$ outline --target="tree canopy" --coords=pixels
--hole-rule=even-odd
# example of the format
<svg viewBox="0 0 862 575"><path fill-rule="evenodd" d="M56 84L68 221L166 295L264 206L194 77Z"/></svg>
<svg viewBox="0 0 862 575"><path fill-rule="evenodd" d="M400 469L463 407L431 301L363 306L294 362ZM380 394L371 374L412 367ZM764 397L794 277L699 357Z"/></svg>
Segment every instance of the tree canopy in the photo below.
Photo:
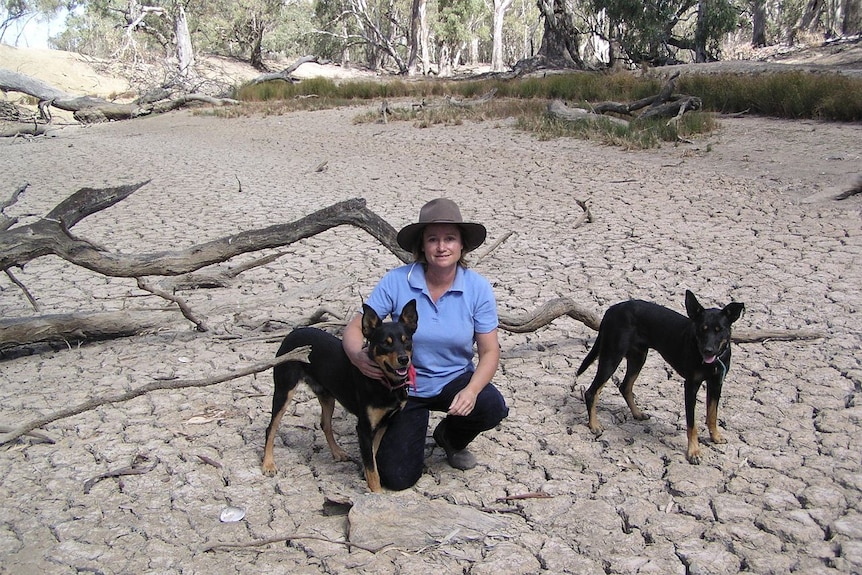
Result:
<svg viewBox="0 0 862 575"><path fill-rule="evenodd" d="M357 65L401 73L448 73L465 64L492 63L495 71L511 68L523 60L542 56L549 64L599 68L621 63L626 66L705 61L721 58L721 47L732 36L738 42L760 45L797 42L806 35L823 38L862 33L861 0L552 0L7 0L0 2L0 41L16 44L22 28L66 13L66 29L50 40L54 47L95 56L128 59L156 58L176 60L179 71L194 63L194 51L242 58L263 71L270 57L296 58L310 54L346 65Z"/></svg>

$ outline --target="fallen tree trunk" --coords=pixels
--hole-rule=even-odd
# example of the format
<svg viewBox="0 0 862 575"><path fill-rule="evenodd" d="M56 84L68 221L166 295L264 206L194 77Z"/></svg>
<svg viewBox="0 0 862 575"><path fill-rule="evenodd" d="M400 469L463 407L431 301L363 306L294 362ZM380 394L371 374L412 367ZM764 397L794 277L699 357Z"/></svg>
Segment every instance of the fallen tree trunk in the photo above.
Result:
<svg viewBox="0 0 862 575"><path fill-rule="evenodd" d="M568 122L593 122L595 123L608 122L627 127L629 126L629 122L623 119L601 114L594 113L582 108L570 108L562 100L552 100L548 106L548 114L552 117Z"/></svg>
<svg viewBox="0 0 862 575"><path fill-rule="evenodd" d="M62 110L72 112L75 119L82 123L93 123L114 120L124 120L152 114L170 111L194 102L201 102L213 105L237 104L237 100L210 97L202 94L186 94L167 101L132 103L126 104L113 102L93 96L80 96L69 94L35 78L6 69L0 68L0 90L7 92L16 92L23 93L38 99L42 108L52 106Z"/></svg>
<svg viewBox="0 0 862 575"><path fill-rule="evenodd" d="M302 65L306 63L320 63L318 56L307 55L300 58L291 65L283 70L275 73L268 73L259 75L251 81L252 85L270 81L285 81L291 83L296 83L300 81L291 75Z"/></svg>
<svg viewBox="0 0 862 575"><path fill-rule="evenodd" d="M0 350L37 343L81 341L92 341L132 336L155 331L165 326L165 311L155 311L52 314L28 318L17 318L0 320Z"/></svg>
<svg viewBox="0 0 862 575"><path fill-rule="evenodd" d="M596 115L602 115L610 113L641 119L645 119L657 117L667 117L672 118L682 115L685 111L702 109L702 100L697 97L675 94L676 82L681 73L675 72L663 86L658 94L629 103L609 102L602 102L591 105L591 111ZM634 113L640 110L644 110L638 116Z"/></svg>

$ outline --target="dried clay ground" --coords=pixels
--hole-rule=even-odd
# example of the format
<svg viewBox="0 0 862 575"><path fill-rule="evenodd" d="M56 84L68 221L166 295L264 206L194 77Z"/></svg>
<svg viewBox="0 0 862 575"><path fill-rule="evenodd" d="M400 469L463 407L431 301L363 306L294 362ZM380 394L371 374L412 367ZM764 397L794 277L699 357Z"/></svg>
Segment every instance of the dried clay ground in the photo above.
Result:
<svg viewBox="0 0 862 575"><path fill-rule="evenodd" d="M684 289L692 289L707 306L744 301L740 330L814 330L820 339L736 344L718 416L728 443L713 445L705 434L703 395L697 409L704 454L700 467L686 463L682 383L657 356L650 356L635 391L650 421L633 421L618 391L608 385L597 411L607 431L597 440L589 433L581 393L594 371L574 376L596 332L565 316L530 334L501 333L502 362L495 380L512 410L507 420L472 444L480 465L467 473L451 469L429 435L426 473L412 490L369 497L356 463L333 463L318 427L319 406L305 389L282 425L276 445L277 477L264 477L259 470L271 391L269 372L204 388L154 393L57 421L43 429L56 443L24 439L0 449L0 571L7 573L471 573L862 573L862 380L860 320L862 267L862 197L836 201L832 196L857 184L862 168L862 125L721 117L719 130L700 139L647 151L629 151L574 139L539 141L507 121L419 128L408 123L354 124L366 107L355 108L228 120L180 112L120 123L62 127L46 137L0 141L4 197L26 182L26 192L4 212L24 224L34 221L76 190L146 181L132 197L75 225L74 233L116 252L131 254L175 249L297 218L354 196L397 228L413 220L424 201L442 195L458 200L466 217L487 224L490 244L510 236L473 266L493 283L501 313L525 314L554 298L567 297L596 312L630 296L652 300L682 312ZM281 259L242 274L228 287L179 292L212 329L200 335L176 311L166 312L163 330L126 339L8 352L0 360L0 425L13 426L59 409L166 378L195 379L221 374L274 356L278 336L260 328L287 329L323 307L350 318L382 273L400 262L365 232L338 227L289 246ZM138 289L134 280L108 279L47 256L13 271L47 313L161 308L165 302ZM405 525L396 544L376 551L345 545L370 527L355 508L384 507L384 503L426 512L377 518L380 526ZM491 517L494 529L432 528L433 504ZM0 311L5 318L35 315L23 292L4 276L0 283ZM335 429L348 453L359 459L352 418L337 409ZM149 473L84 482L128 465L138 457L147 457ZM207 547L293 536L292 540L241 548ZM220 522L220 512L230 505L246 511L239 522ZM578 201L588 202L594 221L575 227L583 212Z"/></svg>

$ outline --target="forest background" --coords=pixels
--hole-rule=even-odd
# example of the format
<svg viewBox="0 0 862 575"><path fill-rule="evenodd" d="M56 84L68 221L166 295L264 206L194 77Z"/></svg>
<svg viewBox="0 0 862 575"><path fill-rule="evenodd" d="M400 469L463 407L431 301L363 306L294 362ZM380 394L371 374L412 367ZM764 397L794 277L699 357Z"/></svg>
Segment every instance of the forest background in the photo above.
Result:
<svg viewBox="0 0 862 575"><path fill-rule="evenodd" d="M25 28L65 15L65 29L48 40L51 47L92 56L130 62L166 61L181 75L193 68L196 54L214 54L244 60L263 72L274 63L310 55L344 66L409 75L449 76L463 72L515 70L525 62L584 69L630 68L692 62L751 58L760 50L790 50L797 45L858 37L862 29L862 0L285 0L165 0L145 2L137 0L5 0L0 7L0 42L15 44Z"/></svg>

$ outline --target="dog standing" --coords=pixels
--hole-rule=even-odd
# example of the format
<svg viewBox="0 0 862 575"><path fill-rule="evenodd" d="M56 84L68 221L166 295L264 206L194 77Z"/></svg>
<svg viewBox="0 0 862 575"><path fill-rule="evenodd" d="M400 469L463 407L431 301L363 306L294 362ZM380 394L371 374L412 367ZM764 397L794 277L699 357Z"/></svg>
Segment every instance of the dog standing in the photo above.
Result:
<svg viewBox="0 0 862 575"><path fill-rule="evenodd" d="M377 451L391 416L402 409L407 399L407 386L413 381L412 350L412 337L418 327L418 316L414 299L404 306L397 322L383 322L371 307L363 304L362 332L368 343L368 355L384 373L384 380L373 380L363 375L349 360L343 349L341 339L316 328L298 328L285 337L276 355L281 355L299 347L310 345L309 362L289 361L274 367L274 390L271 421L267 428L262 470L265 475L274 476L277 471L272 454L277 429L299 382L304 380L316 395L321 406L321 427L334 459L339 462L349 460L348 454L336 443L332 429L332 417L336 401L357 418L357 434L366 481L370 491L378 492L382 490L376 460Z"/></svg>
<svg viewBox="0 0 862 575"><path fill-rule="evenodd" d="M692 464L700 464L700 449L695 421L695 408L698 392L702 383L707 382L707 425L712 443L726 443L717 426L718 405L725 376L730 367L731 351L731 324L739 318L745 309L743 303L730 303L722 309L704 309L691 291L687 290L685 300L688 317L654 303L638 300L631 300L613 305L606 312L601 322L596 341L576 373L580 375L598 358L597 372L591 385L585 393L589 427L594 435L601 436L603 429L596 417L596 404L602 387L617 369L624 357L627 361L626 373L619 388L635 420L649 419L636 405L633 394L633 386L646 360L649 349L655 349L676 372L684 378L685 409L688 440L686 458Z"/></svg>

